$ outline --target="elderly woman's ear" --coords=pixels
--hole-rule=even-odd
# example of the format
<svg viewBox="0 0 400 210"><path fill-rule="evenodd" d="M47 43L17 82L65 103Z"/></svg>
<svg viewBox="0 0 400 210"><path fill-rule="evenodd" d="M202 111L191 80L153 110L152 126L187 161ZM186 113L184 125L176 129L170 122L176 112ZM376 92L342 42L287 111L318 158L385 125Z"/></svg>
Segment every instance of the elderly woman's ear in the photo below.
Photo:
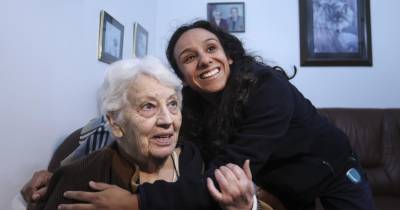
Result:
<svg viewBox="0 0 400 210"><path fill-rule="evenodd" d="M107 115L106 114L107 120L110 126L112 134L117 138L120 138L124 136L124 131L122 129L118 124L114 118L115 116L113 114L109 113Z"/></svg>

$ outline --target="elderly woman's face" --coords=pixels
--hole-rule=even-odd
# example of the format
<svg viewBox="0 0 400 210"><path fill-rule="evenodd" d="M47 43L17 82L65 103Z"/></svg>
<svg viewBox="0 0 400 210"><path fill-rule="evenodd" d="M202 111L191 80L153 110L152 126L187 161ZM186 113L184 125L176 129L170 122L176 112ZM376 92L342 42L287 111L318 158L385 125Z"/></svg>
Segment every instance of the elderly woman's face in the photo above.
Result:
<svg viewBox="0 0 400 210"><path fill-rule="evenodd" d="M155 79L146 75L139 75L131 84L128 89L127 94L128 103L121 110L122 119L120 121L119 126L123 129L124 136L119 142L127 153L131 155L134 159L143 160L150 158L162 159L168 157L172 152L176 145L181 124L181 117L180 106L177 94L173 88L163 85Z"/></svg>

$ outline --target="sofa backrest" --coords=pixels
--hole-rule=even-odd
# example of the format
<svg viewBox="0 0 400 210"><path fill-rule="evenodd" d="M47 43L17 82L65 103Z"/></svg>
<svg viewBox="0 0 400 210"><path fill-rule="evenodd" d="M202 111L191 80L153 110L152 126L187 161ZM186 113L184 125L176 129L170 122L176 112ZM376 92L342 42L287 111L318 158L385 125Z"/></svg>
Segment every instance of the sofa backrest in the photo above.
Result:
<svg viewBox="0 0 400 210"><path fill-rule="evenodd" d="M76 149L79 145L79 139L81 131L81 127L73 132L67 137L65 139L57 148L54 152L48 166L48 170L52 172L53 172L60 167L61 161L63 160Z"/></svg>
<svg viewBox="0 0 400 210"><path fill-rule="evenodd" d="M354 151L358 156L363 167L366 173L374 195L400 195L400 109L361 109L339 108L322 108L317 111L325 116L348 136Z"/></svg>

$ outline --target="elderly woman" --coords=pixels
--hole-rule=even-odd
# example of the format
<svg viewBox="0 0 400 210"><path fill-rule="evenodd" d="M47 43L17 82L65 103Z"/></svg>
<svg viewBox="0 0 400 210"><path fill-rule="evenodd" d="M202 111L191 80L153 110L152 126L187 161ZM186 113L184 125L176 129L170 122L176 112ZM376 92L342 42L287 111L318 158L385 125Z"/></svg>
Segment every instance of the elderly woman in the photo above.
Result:
<svg viewBox="0 0 400 210"><path fill-rule="evenodd" d="M203 162L199 152L193 144L187 141L178 142L178 138L181 121L182 87L181 82L174 73L161 64L159 60L150 57L121 61L112 64L106 74L101 93L101 110L107 119L109 128L116 141L104 149L93 153L87 157L62 167L54 173L50 181L46 195L38 202L36 209L57 209L60 203L75 203L75 201L64 197L64 192L68 190L87 191L93 191L88 184L93 185L92 181L96 181L115 185L125 189L125 196L133 195L130 193L138 193L140 199L140 185L153 183L158 180L162 180L166 183L171 182L176 182L180 176L200 181L203 167ZM195 200L197 194L201 194L207 191L207 186L191 189L190 197ZM227 207L221 204L224 209L243 209L239 205ZM132 203L122 209L131 209ZM247 180L251 185L251 173ZM115 193L122 193L117 189ZM246 169L250 171L247 163ZM235 182L230 184L235 187ZM237 177L242 179L247 177Z"/></svg>
<svg viewBox="0 0 400 210"><path fill-rule="evenodd" d="M146 183L152 183L157 180L163 180L167 182L175 182L179 176L199 176L202 168L202 160L196 148L188 142L183 142L177 147L178 136L181 123L181 81L170 71L155 58L146 58L142 60L137 59L118 62L110 66L106 74L101 93L101 105L102 113L107 116L108 124L110 131L117 140L108 147L68 166L62 167L53 175L49 185L47 194L38 204L37 209L56 209L60 203L70 203L74 202L63 197L63 193L67 190L90 190L88 183L92 180L117 185L131 192L136 192L139 184Z"/></svg>

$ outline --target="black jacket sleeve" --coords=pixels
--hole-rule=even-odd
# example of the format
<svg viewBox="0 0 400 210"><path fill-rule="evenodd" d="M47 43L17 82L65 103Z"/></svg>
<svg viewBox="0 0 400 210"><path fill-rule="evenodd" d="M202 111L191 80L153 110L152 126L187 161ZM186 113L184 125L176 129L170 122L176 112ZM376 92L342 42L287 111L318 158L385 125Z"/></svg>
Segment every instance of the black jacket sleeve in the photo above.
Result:
<svg viewBox="0 0 400 210"><path fill-rule="evenodd" d="M223 151L215 158L214 158L206 171L204 176L197 179L190 177L182 177L177 183L168 183L160 181L153 184L143 185L139 197L141 210L180 209L207 209L218 208L216 203L210 196L206 187L205 181L205 177L210 177L214 178L214 172L215 168L228 163L235 163L239 165L243 164L244 160L250 159L251 163L251 167L253 175L258 173L270 156L273 149L284 137L288 129L294 108L293 100L293 96L290 89L290 84L285 77L270 73L261 76L257 85L252 92L247 105L244 110L244 116L231 140L230 144L224 146Z"/></svg>
<svg viewBox="0 0 400 210"><path fill-rule="evenodd" d="M139 208L142 210L148 209L155 210L170 210L189 209L194 210L215 209L219 209L218 205L209 195L204 176L202 175L203 171L203 161L200 152L194 144L188 141L184 141L182 145L182 151L179 158L180 176L177 182L171 183L163 181L157 181L152 184L145 183L139 186L138 195L139 193Z"/></svg>
<svg viewBox="0 0 400 210"><path fill-rule="evenodd" d="M241 166L246 159L250 159L250 164L253 177L257 174L266 163L271 155L272 151L284 142L293 116L295 104L293 95L290 84L285 77L278 72L272 72L275 70L271 70L259 75L259 81L254 90L251 94L248 102L244 109L243 117L231 139L229 144L225 145L221 153L215 158L211 162L206 172L206 176L213 176L214 170L218 167L227 163L234 163Z"/></svg>

